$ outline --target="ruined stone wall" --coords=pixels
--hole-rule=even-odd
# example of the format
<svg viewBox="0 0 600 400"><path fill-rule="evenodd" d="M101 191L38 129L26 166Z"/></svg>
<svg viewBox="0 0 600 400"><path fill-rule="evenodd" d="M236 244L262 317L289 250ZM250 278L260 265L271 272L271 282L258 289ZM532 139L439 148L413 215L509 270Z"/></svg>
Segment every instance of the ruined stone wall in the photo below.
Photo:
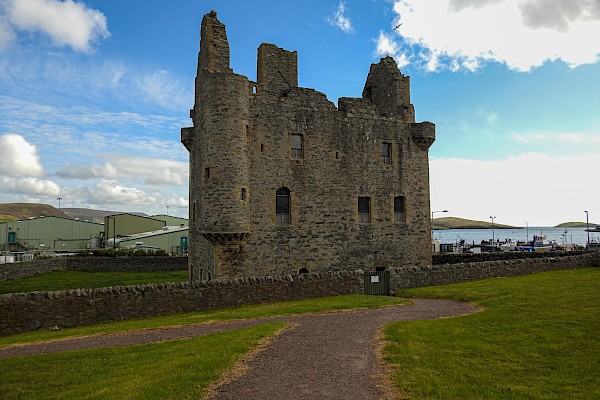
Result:
<svg viewBox="0 0 600 400"><path fill-rule="evenodd" d="M362 98L341 98L338 108L317 90L298 87L297 53L264 43L258 49L256 84L228 70L229 56L224 27L212 12L204 17L196 83L196 101L191 113L195 128L182 128L182 141L190 152L190 269L192 279L205 279L209 273L214 277L230 277L291 274L305 268L312 271L371 269L407 264L426 265L431 263L429 200L428 149L435 137L433 123L414 123L414 111L410 99L409 77L402 75L392 58L387 57L372 65ZM276 191L283 188L290 190L291 220L288 225L276 222ZM370 222L359 222L358 197L370 198ZM403 197L405 206L403 218L397 222L394 213L394 197ZM299 157L291 153L292 135L301 135L303 154ZM391 146L390 161L384 161L381 150L384 144Z"/></svg>

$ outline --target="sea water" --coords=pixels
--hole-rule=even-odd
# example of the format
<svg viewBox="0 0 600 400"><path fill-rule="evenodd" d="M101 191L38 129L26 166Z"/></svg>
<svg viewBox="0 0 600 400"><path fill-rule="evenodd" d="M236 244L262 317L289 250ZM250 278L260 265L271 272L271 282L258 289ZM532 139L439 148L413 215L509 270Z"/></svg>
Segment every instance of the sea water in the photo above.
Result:
<svg viewBox="0 0 600 400"><path fill-rule="evenodd" d="M504 229L459 229L433 230L433 238L444 244L459 243L462 239L467 244L481 244L482 240L489 241L493 240L503 242L510 238L514 242L520 241L524 242L532 239L534 235L545 235L550 242L555 241L558 245L569 244L576 244L585 246L588 239L588 233L585 228L568 228L546 227L528 227L530 228ZM590 240L598 240L600 237L600 232L589 232Z"/></svg>

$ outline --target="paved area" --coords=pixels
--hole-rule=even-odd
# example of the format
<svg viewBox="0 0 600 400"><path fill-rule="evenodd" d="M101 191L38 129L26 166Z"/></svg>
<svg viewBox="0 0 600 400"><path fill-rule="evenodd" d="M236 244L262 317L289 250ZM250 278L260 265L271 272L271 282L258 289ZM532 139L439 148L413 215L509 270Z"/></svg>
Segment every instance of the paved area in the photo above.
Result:
<svg viewBox="0 0 600 400"><path fill-rule="evenodd" d="M226 381L212 391L211 399L380 399L389 398L381 386L382 380L375 378L379 371L376 336L382 325L393 321L434 319L468 314L478 310L473 305L445 300L427 299L413 299L413 304L371 309L309 315L288 316L221 323L214 323L103 335L44 343L14 346L0 349L0 358L102 347L124 346L190 337L239 328L269 321L286 321L292 324L292 328L285 331L246 363L247 371L237 378Z"/></svg>

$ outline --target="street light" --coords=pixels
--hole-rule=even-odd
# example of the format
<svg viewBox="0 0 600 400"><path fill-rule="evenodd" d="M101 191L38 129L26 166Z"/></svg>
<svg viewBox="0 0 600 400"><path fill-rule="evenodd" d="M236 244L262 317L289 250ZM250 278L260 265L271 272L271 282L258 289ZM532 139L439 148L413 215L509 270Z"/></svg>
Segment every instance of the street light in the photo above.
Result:
<svg viewBox="0 0 600 400"><path fill-rule="evenodd" d="M493 235L492 242L492 246L494 249L495 243L495 239L494 222L495 216L490 216L490 217L492 221L492 231Z"/></svg>
<svg viewBox="0 0 600 400"><path fill-rule="evenodd" d="M528 237L528 222L525 222L526 226L526 237L527 237L526 241L529 242Z"/></svg>
<svg viewBox="0 0 600 400"><path fill-rule="evenodd" d="M588 211L584 211L586 214L586 222L587 240L587 244L586 249L589 248L590 237L589 224L589 215Z"/></svg>
<svg viewBox="0 0 600 400"><path fill-rule="evenodd" d="M166 208L167 212L166 213L167 216L169 216L169 207L171 206L167 205Z"/></svg>
<svg viewBox="0 0 600 400"><path fill-rule="evenodd" d="M57 215L59 218L60 214L60 207L61 209L60 203L62 199L62 198L59 197L57 198L58 202L58 208Z"/></svg>

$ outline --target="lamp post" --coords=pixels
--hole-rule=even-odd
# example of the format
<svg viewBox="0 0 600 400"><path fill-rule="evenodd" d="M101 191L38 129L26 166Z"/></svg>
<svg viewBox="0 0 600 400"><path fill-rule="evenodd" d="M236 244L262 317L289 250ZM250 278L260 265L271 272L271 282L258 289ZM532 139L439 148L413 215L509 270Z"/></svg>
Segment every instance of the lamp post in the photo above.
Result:
<svg viewBox="0 0 600 400"><path fill-rule="evenodd" d="M494 222L495 216L490 216L491 220L492 220L491 225L492 223L492 232L493 236L492 241L492 248L496 247L495 246L495 239Z"/></svg>
<svg viewBox="0 0 600 400"><path fill-rule="evenodd" d="M432 238L433 240L433 222L434 214L437 213L445 213L450 212L447 210L440 210L436 211L432 211L431 214L431 224Z"/></svg>
<svg viewBox="0 0 600 400"><path fill-rule="evenodd" d="M59 197L57 198L58 202L58 208L57 215L59 218L60 214L60 211L61 207L60 203L62 199L62 198Z"/></svg>
<svg viewBox="0 0 600 400"><path fill-rule="evenodd" d="M529 242L528 237L528 222L525 222L526 226L526 241Z"/></svg>
<svg viewBox="0 0 600 400"><path fill-rule="evenodd" d="M167 205L166 208L166 215L169 216L169 207L171 206Z"/></svg>
<svg viewBox="0 0 600 400"><path fill-rule="evenodd" d="M589 247L590 238L589 223L589 215L588 211L584 211L586 214L586 224L587 238L587 242L586 249L590 248Z"/></svg>

